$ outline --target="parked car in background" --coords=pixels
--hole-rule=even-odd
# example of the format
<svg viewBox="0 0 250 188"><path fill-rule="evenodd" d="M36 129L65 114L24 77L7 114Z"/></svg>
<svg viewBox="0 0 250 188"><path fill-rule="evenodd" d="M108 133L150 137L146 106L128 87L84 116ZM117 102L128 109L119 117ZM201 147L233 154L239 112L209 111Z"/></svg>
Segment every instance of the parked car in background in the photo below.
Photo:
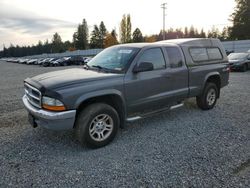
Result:
<svg viewBox="0 0 250 188"><path fill-rule="evenodd" d="M51 58L45 58L40 60L37 62L37 66L38 65L42 66L43 62L44 62L50 59Z"/></svg>
<svg viewBox="0 0 250 188"><path fill-rule="evenodd" d="M42 62L40 61L42 61L46 58L40 58L33 64L38 65Z"/></svg>
<svg viewBox="0 0 250 188"><path fill-rule="evenodd" d="M44 60L41 65L44 67L46 67L50 66L51 61L55 60L55 58L49 58L45 60Z"/></svg>
<svg viewBox="0 0 250 188"><path fill-rule="evenodd" d="M228 56L229 62L229 63L231 70L241 70L243 72L247 71L250 67L250 53L232 53Z"/></svg>
<svg viewBox="0 0 250 188"><path fill-rule="evenodd" d="M26 64L28 65L31 65L35 63L36 61L37 63L37 59L31 59L28 61L27 62Z"/></svg>
<svg viewBox="0 0 250 188"><path fill-rule="evenodd" d="M27 59L22 59L17 63L24 64L25 64L30 60L26 58Z"/></svg>
<svg viewBox="0 0 250 188"><path fill-rule="evenodd" d="M85 63L84 58L83 56L71 56L69 60L70 60L72 66L73 65L83 65Z"/></svg>
<svg viewBox="0 0 250 188"><path fill-rule="evenodd" d="M70 57L62 57L64 58L57 59L57 60L52 62L53 64L53 66L67 66L71 65Z"/></svg>

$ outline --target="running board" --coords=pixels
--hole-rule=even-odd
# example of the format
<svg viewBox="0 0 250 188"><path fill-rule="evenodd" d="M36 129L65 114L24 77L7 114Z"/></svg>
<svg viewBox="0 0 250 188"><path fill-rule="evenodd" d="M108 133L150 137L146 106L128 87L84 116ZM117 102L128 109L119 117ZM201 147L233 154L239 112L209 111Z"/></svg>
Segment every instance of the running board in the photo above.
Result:
<svg viewBox="0 0 250 188"><path fill-rule="evenodd" d="M182 103L179 104L175 105L170 107L170 110L173 110L181 107L185 105Z"/></svg>
<svg viewBox="0 0 250 188"><path fill-rule="evenodd" d="M126 119L127 122L131 122L144 118L151 116L155 114L157 114L167 111L176 109L181 107L185 105L182 103L176 105L169 107L171 108L165 108L158 110L148 113L144 114L141 116L137 116L131 117Z"/></svg>

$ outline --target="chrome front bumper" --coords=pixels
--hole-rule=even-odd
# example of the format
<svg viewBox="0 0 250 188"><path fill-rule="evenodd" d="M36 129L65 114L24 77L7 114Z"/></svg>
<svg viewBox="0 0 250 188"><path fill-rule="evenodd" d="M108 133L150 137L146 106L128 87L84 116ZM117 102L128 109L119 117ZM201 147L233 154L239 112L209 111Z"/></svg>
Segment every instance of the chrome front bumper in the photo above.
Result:
<svg viewBox="0 0 250 188"><path fill-rule="evenodd" d="M76 112L76 110L72 110L60 112L52 112L41 109L39 109L31 105L28 100L25 94L22 99L25 107L27 110L32 116L34 118L34 122L38 125L45 128L55 130L64 130L73 129L75 120Z"/></svg>

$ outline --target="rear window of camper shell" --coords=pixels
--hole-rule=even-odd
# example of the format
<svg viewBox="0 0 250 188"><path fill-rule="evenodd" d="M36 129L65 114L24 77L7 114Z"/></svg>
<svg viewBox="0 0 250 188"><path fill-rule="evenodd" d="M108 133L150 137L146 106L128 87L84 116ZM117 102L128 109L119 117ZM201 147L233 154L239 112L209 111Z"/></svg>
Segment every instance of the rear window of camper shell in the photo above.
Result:
<svg viewBox="0 0 250 188"><path fill-rule="evenodd" d="M209 61L220 60L224 59L223 58L222 54L219 48L215 47L193 47L189 49L190 54L194 62L197 63Z"/></svg>

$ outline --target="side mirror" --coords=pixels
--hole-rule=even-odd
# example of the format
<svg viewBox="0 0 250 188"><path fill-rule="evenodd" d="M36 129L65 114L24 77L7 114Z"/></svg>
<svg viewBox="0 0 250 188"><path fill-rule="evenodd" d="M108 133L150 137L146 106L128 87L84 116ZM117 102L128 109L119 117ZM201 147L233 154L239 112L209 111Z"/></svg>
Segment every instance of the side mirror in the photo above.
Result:
<svg viewBox="0 0 250 188"><path fill-rule="evenodd" d="M133 70L133 73L144 72L148 71L152 71L153 69L153 64L149 62L142 62L138 65L140 66L135 66Z"/></svg>

